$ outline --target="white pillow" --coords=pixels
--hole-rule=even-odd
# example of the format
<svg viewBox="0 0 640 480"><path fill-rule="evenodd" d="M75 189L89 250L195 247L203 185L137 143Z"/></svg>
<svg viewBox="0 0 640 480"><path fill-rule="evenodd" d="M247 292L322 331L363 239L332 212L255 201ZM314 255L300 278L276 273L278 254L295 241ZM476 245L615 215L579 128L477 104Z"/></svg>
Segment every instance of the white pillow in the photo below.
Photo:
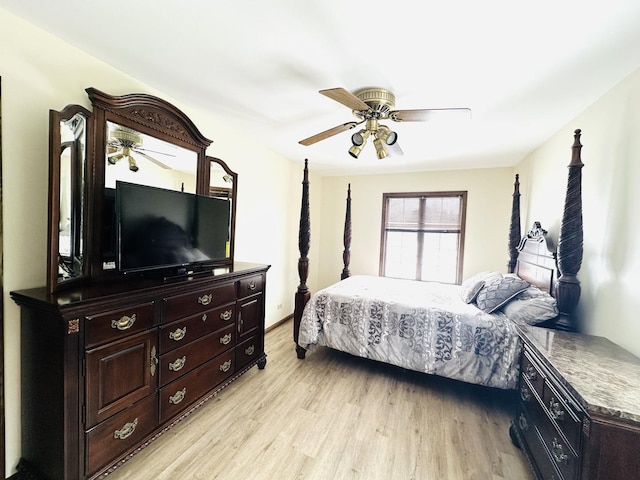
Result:
<svg viewBox="0 0 640 480"><path fill-rule="evenodd" d="M474 301L477 295L486 282L490 282L498 278L502 278L502 273L495 271L485 271L476 274L461 283L461 299L466 303L470 303Z"/></svg>

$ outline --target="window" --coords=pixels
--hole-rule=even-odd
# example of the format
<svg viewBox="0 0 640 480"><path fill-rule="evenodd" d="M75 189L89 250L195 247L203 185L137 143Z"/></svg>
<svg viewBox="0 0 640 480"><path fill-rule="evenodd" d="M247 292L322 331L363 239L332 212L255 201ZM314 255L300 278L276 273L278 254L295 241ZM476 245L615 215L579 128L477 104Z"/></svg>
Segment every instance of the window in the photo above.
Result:
<svg viewBox="0 0 640 480"><path fill-rule="evenodd" d="M449 283L457 283L461 282L466 208L466 192L432 192L427 193L383 193L383 209L380 272L382 276Z"/></svg>

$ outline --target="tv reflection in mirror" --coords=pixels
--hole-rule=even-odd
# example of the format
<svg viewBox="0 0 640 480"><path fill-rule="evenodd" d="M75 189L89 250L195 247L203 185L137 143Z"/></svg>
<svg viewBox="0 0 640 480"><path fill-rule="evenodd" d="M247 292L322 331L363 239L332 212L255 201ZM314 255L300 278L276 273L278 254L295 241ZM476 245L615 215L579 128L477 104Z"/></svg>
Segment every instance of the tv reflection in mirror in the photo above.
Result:
<svg viewBox="0 0 640 480"><path fill-rule="evenodd" d="M229 258L230 234L230 202L226 199L210 197L154 187L118 181L116 185L117 259L117 267L122 273L137 272L162 271L170 276L197 273L227 262Z"/></svg>

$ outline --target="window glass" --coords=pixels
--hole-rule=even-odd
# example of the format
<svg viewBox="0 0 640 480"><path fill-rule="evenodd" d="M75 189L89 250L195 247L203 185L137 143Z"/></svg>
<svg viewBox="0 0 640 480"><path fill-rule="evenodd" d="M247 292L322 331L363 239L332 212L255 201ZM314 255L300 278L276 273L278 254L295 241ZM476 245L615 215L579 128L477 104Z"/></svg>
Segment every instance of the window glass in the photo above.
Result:
<svg viewBox="0 0 640 480"><path fill-rule="evenodd" d="M422 193L388 193L383 195L383 208L381 254L381 275L391 277L450 283L460 283L463 253L464 223L466 208L466 192L424 192Z"/></svg>

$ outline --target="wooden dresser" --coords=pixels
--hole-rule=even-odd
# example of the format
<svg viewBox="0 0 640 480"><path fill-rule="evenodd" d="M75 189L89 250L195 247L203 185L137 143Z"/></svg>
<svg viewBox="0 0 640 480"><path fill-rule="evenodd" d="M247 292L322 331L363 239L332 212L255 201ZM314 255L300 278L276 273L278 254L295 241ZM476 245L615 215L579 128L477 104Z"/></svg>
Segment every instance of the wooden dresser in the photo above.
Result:
<svg viewBox="0 0 640 480"><path fill-rule="evenodd" d="M34 476L60 480L96 478L110 472L119 464L253 366L264 368L267 359L264 350L264 308L267 265L235 263L233 268L221 268L217 274L182 279L168 283L152 280L120 281L112 284L94 285L53 294L42 288L11 292L12 298L21 306L22 460L19 469L29 469Z"/></svg>
<svg viewBox="0 0 640 480"><path fill-rule="evenodd" d="M554 480L640 480L640 359L604 338L522 325L519 330L524 343L521 359L521 371L518 407L510 432L515 443L521 447L537 479Z"/></svg>

